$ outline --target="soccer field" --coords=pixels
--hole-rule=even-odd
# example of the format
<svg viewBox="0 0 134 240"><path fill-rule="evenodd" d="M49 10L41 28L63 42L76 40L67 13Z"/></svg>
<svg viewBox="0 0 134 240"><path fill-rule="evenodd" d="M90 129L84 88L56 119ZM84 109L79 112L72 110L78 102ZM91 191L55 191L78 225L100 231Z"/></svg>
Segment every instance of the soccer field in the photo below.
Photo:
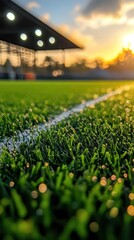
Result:
<svg viewBox="0 0 134 240"><path fill-rule="evenodd" d="M6 137L14 137L14 142L18 134L26 129L32 131L38 124L50 121L57 115L70 109L79 104L84 103L88 100L96 99L105 94L111 92L124 86L129 86L120 93L108 98L106 101L101 101L86 108L79 113L75 113L46 131L40 131L37 137L31 140L29 144L24 141L18 148L11 152L4 146L0 158L0 233L1 239L6 240L22 239L49 240L55 239L62 240L86 239L103 240L131 240L134 233L134 133L134 81L121 81L53 82L6 82L2 81L0 85L0 143Z"/></svg>
<svg viewBox="0 0 134 240"><path fill-rule="evenodd" d="M0 134L0 138L5 136L9 136L13 135L17 130L22 131L27 128L36 125L36 124L45 122L51 119L55 115L64 111L84 101L89 99L96 98L101 95L115 89L128 84L128 82L105 82L107 81L101 82L98 81L92 82L33 82L0 82ZM131 81L129 84L132 84Z"/></svg>

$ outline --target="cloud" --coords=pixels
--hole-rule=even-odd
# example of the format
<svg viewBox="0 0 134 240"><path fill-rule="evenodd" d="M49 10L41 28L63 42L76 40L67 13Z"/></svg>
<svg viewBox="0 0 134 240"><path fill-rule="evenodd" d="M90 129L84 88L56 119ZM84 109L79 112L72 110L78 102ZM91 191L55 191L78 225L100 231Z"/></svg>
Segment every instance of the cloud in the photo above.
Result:
<svg viewBox="0 0 134 240"><path fill-rule="evenodd" d="M88 4L87 5L83 10L83 15L88 16L88 17L94 15L110 15L117 16L121 13L120 12L122 5L125 1L126 0L88 0Z"/></svg>
<svg viewBox="0 0 134 240"><path fill-rule="evenodd" d="M127 12L128 19L129 17L130 19L134 17L134 9L131 9L131 10Z"/></svg>
<svg viewBox="0 0 134 240"><path fill-rule="evenodd" d="M81 26L81 30L82 28L83 30L87 28L97 29L101 27L122 25L126 24L127 25L133 25L134 1L134 0L88 0L88 3L82 11L81 9L81 14L77 15L75 18L75 22L77 26Z"/></svg>
<svg viewBox="0 0 134 240"><path fill-rule="evenodd" d="M32 2L29 2L26 6L28 10L30 10L34 8L40 8L40 4L39 3L35 1L30 1Z"/></svg>
<svg viewBox="0 0 134 240"><path fill-rule="evenodd" d="M134 16L134 8L132 9L131 10L127 12L127 17L129 18L133 18Z"/></svg>
<svg viewBox="0 0 134 240"><path fill-rule="evenodd" d="M74 9L74 13L78 13L81 9L81 6L79 5L75 5Z"/></svg>
<svg viewBox="0 0 134 240"><path fill-rule="evenodd" d="M80 28L76 28L66 24L61 24L63 25L59 25L58 28L60 31L65 37L65 35L67 36L74 42L80 46L84 47L87 46L95 46L96 44L96 43L92 36L88 33L86 34L85 32L84 35Z"/></svg>
<svg viewBox="0 0 134 240"><path fill-rule="evenodd" d="M58 27L61 32L65 32L66 34L70 34L69 33L71 30L70 25L66 24L62 24L58 26Z"/></svg>
<svg viewBox="0 0 134 240"><path fill-rule="evenodd" d="M128 3L123 4L122 9L122 14L126 14L128 18L130 18L134 16L133 14L134 12L134 0L133 2L131 1L126 2Z"/></svg>
<svg viewBox="0 0 134 240"><path fill-rule="evenodd" d="M90 46L90 48L94 46L96 46L96 42L94 38L88 33L86 35L85 32L83 36L83 34L78 28L77 30L74 28L72 28L70 32L70 36L75 36L73 37L72 37L72 41L74 38L74 42L79 43L77 44L87 48Z"/></svg>
<svg viewBox="0 0 134 240"><path fill-rule="evenodd" d="M49 21L51 17L49 13L46 13L44 14L39 18L44 22L48 22Z"/></svg>
<svg viewBox="0 0 134 240"><path fill-rule="evenodd" d="M132 18L130 19L127 20L127 25L134 26L134 18Z"/></svg>
<svg viewBox="0 0 134 240"><path fill-rule="evenodd" d="M97 29L99 28L108 26L113 25L121 25L125 23L126 23L127 19L126 16L122 16L117 18L115 18L112 16L104 16L106 17L97 16L94 18L92 18L88 19L82 16L77 16L75 19L75 23L76 23L78 27L78 24L82 31L86 30L88 28Z"/></svg>

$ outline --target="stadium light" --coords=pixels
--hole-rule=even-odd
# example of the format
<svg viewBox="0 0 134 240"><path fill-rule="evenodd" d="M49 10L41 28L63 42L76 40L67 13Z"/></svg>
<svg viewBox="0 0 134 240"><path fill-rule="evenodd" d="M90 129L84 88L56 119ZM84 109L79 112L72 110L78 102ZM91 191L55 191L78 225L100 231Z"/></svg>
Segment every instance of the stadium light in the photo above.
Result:
<svg viewBox="0 0 134 240"><path fill-rule="evenodd" d="M24 33L23 32L20 36L20 38L24 41L28 40L27 39L27 35Z"/></svg>
<svg viewBox="0 0 134 240"><path fill-rule="evenodd" d="M40 47L42 47L44 44L42 40L38 40L37 45Z"/></svg>
<svg viewBox="0 0 134 240"><path fill-rule="evenodd" d="M11 21L14 21L15 20L15 16L12 12L8 12L7 14L7 18Z"/></svg>
<svg viewBox="0 0 134 240"><path fill-rule="evenodd" d="M54 37L50 37L49 40L50 43L53 44L55 43L55 38Z"/></svg>
<svg viewBox="0 0 134 240"><path fill-rule="evenodd" d="M41 36L42 35L42 31L40 29L36 29L35 32L36 36Z"/></svg>

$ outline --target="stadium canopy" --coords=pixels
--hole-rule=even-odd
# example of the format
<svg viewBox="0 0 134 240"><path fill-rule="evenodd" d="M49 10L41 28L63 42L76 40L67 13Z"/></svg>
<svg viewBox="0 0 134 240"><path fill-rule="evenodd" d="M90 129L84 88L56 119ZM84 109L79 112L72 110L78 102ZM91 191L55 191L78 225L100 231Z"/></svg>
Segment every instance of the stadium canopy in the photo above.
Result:
<svg viewBox="0 0 134 240"><path fill-rule="evenodd" d="M77 45L52 28L18 5L14 2L10 0L0 0L0 40L16 45L24 47L35 51L42 50L48 50L69 49L82 48Z"/></svg>

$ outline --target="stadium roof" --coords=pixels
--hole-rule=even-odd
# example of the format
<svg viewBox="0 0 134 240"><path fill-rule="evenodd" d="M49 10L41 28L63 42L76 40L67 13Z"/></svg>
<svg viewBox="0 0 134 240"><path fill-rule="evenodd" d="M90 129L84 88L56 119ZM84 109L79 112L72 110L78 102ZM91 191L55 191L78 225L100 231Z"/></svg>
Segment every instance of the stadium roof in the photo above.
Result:
<svg viewBox="0 0 134 240"><path fill-rule="evenodd" d="M18 5L17 4L10 0L0 0L0 40L1 40L20 46L30 49L35 50L48 50L67 49L80 48L80 47L49 26Z"/></svg>

